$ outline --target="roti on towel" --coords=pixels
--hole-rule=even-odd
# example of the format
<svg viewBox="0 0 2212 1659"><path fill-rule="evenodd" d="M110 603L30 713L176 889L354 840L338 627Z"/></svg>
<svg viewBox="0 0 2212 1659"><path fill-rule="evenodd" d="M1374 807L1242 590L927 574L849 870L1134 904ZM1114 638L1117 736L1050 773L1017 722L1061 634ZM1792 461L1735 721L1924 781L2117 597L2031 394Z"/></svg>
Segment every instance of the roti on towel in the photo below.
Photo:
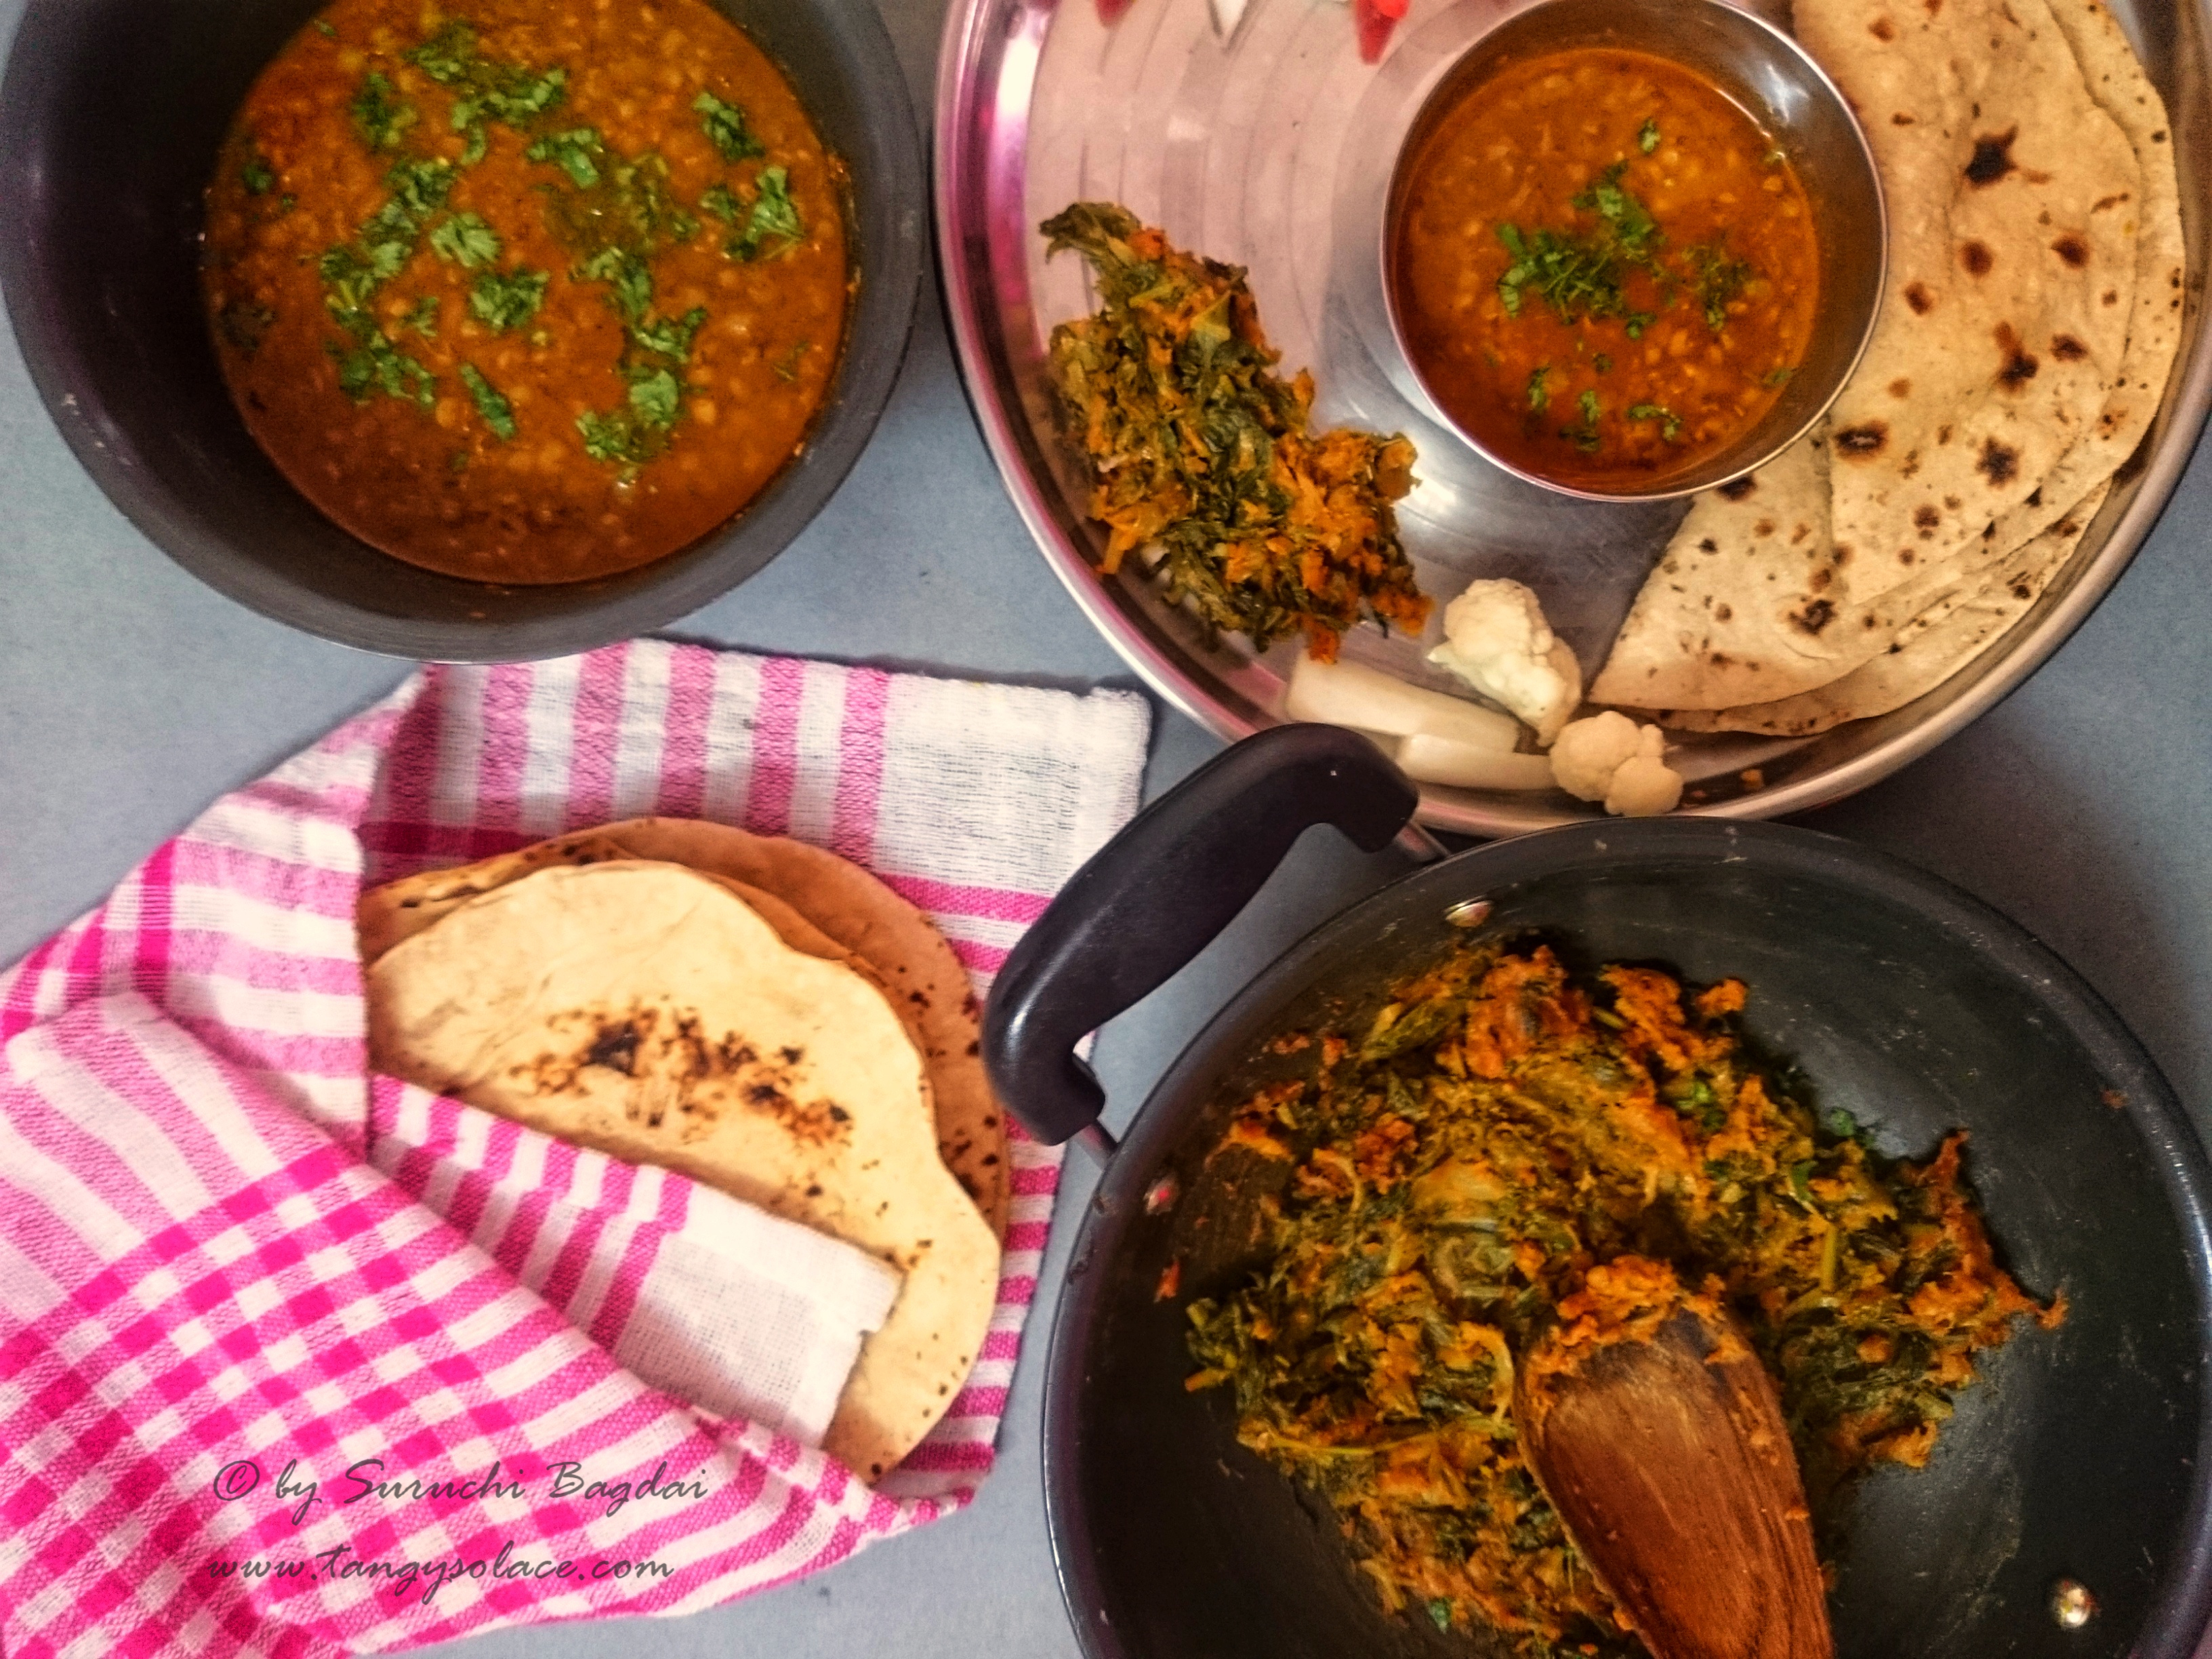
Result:
<svg viewBox="0 0 2212 1659"><path fill-rule="evenodd" d="M623 1159L665 1166L868 1249L902 1270L904 1282L883 1328L867 1338L823 1444L872 1481L898 1462L941 1416L978 1355L997 1295L998 1244L990 1227L939 1159L923 1062L878 988L848 965L796 950L722 881L672 864L615 860L581 865L550 864L472 896L380 954L367 969L370 1060L378 1069Z"/></svg>
<svg viewBox="0 0 2212 1659"><path fill-rule="evenodd" d="M1011 1193L1006 1121L980 1057L980 1012L958 957L927 915L866 870L820 848L703 821L651 817L626 821L554 839L453 870L428 872L371 890L361 897L356 921L365 963L471 898L542 868L629 858L678 863L732 881L788 945L814 956L841 961L874 978L926 1061L943 1159L1003 1240Z"/></svg>

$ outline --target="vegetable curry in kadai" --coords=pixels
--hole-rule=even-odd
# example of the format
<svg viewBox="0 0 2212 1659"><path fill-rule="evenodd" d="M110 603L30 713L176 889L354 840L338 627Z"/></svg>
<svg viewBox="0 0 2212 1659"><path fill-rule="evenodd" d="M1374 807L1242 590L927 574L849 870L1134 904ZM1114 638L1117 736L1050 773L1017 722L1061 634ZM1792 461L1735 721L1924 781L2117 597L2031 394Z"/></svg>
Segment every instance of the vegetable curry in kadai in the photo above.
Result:
<svg viewBox="0 0 2212 1659"><path fill-rule="evenodd" d="M1364 1032L1286 1037L1275 1048L1310 1060L1310 1074L1265 1087L1238 1110L1212 1158L1255 1160L1268 1259L1243 1289L1189 1304L1192 1389L1230 1389L1241 1443L1325 1498L1385 1605L1451 1629L1494 1628L1523 1656L1638 1652L1518 1452L1512 1409L1516 1361L1550 1331L1614 1326L1690 1291L1713 1295L1735 1313L1778 1384L1816 1519L1842 1482L1876 1464L1923 1465L1979 1352L2007 1340L2020 1315L2057 1325L2063 1297L2039 1306L1999 1267L1961 1170L1965 1135L1954 1133L1924 1164L1880 1157L1846 1112L1817 1115L1747 1054L1736 1026L1747 988L1728 979L1692 995L1662 971L1615 964L1582 981L1545 946L1465 948L1396 991Z"/></svg>
<svg viewBox="0 0 2212 1659"><path fill-rule="evenodd" d="M338 0L303 28L260 76L236 119L208 193L204 287L224 374L248 427L293 483L339 524L386 552L437 571L504 583L547 583L599 576L643 564L699 538L747 504L795 453L824 397L839 358L848 291L839 172L779 70L703 0L484 0L447 12L418 0Z"/></svg>

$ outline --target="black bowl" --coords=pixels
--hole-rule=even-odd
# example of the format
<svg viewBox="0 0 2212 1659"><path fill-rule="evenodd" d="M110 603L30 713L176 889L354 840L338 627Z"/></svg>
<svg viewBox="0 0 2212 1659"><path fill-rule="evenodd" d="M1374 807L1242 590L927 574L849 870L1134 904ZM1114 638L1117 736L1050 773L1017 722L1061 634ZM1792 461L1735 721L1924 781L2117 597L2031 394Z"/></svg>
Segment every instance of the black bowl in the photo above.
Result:
<svg viewBox="0 0 2212 1659"><path fill-rule="evenodd" d="M903 77L875 8L850 0L714 0L786 72L829 147L845 158L853 179L848 232L860 279L842 362L804 449L741 514L699 542L643 568L605 579L551 586L500 586L439 574L390 557L336 526L289 485L247 432L224 386L201 306L198 265L203 193L228 123L261 69L318 8L317 0L30 0L17 33L0 96L0 283L33 380L67 442L118 508L177 562L221 592L263 614L337 641L390 654L450 660L503 660L564 654L652 629L701 607L759 570L795 537L836 489L866 444L888 398L911 329L926 230L919 142Z"/></svg>
<svg viewBox="0 0 2212 1659"><path fill-rule="evenodd" d="M1751 988L1745 1026L1765 1050L1801 1066L1819 1107L1851 1109L1886 1154L1927 1157L1954 1127L1970 1132L1966 1165L2005 1263L2033 1293L2068 1297L2068 1318L1988 1355L1923 1470L1885 1469L1850 1490L1839 1522L1833 1621L1842 1659L1980 1659L2003 1654L2187 1659L2212 1613L2212 1231L2205 1153L2171 1088L2111 1009L2045 946L1977 900L1892 858L1802 829L1674 817L1582 823L1486 846L1434 864L1343 912L1255 978L1182 1053L1134 1120L1083 1218L1054 1324L1044 1409L1044 1472L1054 1552L1077 1633L1089 1659L1328 1659L1350 1653L1443 1659L1498 1647L1382 1613L1324 1514L1237 1440L1228 1390L1188 1393L1187 1299L1234 1291L1255 1266L1255 1193L1214 1151L1230 1115L1259 1087L1307 1063L1270 1051L1275 1036L1371 1016L1389 986L1469 934L1540 930L1588 966L1618 959L1662 962L1696 982L1740 974ZM1280 727L1245 742L1152 805L1079 873L1006 963L986 1020L985 1049L1012 1110L1049 1137L1066 1137L1086 1109L1065 1042L1108 1019L1202 944L1306 824L1327 820L1377 846L1411 808L1415 793L1364 741L1316 727ZM2068 1577L2087 1584L2102 1609L2084 1630L2062 1629L2051 1611L2053 1586ZM1180 1294L1158 1293L1172 1264Z"/></svg>

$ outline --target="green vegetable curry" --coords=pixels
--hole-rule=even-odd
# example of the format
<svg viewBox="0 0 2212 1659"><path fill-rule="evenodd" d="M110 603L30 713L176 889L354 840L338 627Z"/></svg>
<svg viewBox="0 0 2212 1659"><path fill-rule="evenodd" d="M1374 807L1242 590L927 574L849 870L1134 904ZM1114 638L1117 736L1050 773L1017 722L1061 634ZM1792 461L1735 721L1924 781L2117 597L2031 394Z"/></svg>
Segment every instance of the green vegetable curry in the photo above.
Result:
<svg viewBox="0 0 2212 1659"><path fill-rule="evenodd" d="M1454 1629L1493 1626L1523 1655L1638 1652L1518 1454L1511 1406L1516 1357L1590 1300L1592 1269L1617 1262L1632 1279L1673 1275L1718 1296L1741 1321L1778 1386L1815 1515L1840 1485L1874 1463L1923 1464L1979 1352L2007 1340L2021 1314L2057 1324L2063 1302L2039 1308L1998 1265L1960 1171L1965 1136L1954 1133L1925 1164L1882 1158L1843 1112L1818 1121L1786 1082L1753 1062L1735 1028L1747 988L1730 979L1690 998L1662 972L1616 965L1578 983L1547 948L1464 949L1398 990L1364 1035L1291 1039L1314 1058L1310 1077L1265 1088L1237 1113L1213 1158L1257 1159L1281 1180L1267 1203L1272 1258L1246 1289L1189 1305L1194 1388L1231 1390L1242 1443L1328 1498L1354 1559L1388 1605Z"/></svg>

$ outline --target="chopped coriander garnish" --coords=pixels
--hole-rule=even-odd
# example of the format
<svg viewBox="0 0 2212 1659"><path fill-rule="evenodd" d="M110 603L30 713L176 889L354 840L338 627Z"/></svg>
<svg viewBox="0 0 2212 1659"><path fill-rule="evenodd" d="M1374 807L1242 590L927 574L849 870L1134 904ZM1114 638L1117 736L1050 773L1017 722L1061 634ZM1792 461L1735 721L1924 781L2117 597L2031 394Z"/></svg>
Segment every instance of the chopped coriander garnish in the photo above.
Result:
<svg viewBox="0 0 2212 1659"><path fill-rule="evenodd" d="M319 272L329 292L325 295L325 305L343 319L343 313L365 310L376 288L397 271L397 264L380 270L381 261L365 257L363 252L352 245L340 245L326 250L319 260Z"/></svg>
<svg viewBox="0 0 2212 1659"><path fill-rule="evenodd" d="M649 268L642 258L622 247L608 247L577 268L574 275L580 280L607 282L611 286L610 303L631 324L642 320L652 301L653 283Z"/></svg>
<svg viewBox="0 0 2212 1659"><path fill-rule="evenodd" d="M336 39L337 34L336 27L327 19L318 18L313 20L313 26L318 33L329 39Z"/></svg>
<svg viewBox="0 0 2212 1659"><path fill-rule="evenodd" d="M456 177L456 168L451 161L436 158L401 161L386 175L386 183L393 193L393 203L387 205L386 214L394 204L407 216L409 231L416 230L444 205Z"/></svg>
<svg viewBox="0 0 2212 1659"><path fill-rule="evenodd" d="M1526 234L1511 222L1501 222L1496 231L1514 261L1498 280L1498 292L1509 316L1519 315L1524 288L1531 288L1567 322L1577 321L1584 315L1605 316L1616 313L1621 307L1619 264L1601 246L1541 228Z"/></svg>
<svg viewBox="0 0 2212 1659"><path fill-rule="evenodd" d="M717 182L702 193L700 202L702 210L733 226L742 212L739 204L726 184Z"/></svg>
<svg viewBox="0 0 2212 1659"><path fill-rule="evenodd" d="M1794 366L1779 366L1769 371L1763 378L1763 384L1769 388L1778 387L1786 383L1796 371Z"/></svg>
<svg viewBox="0 0 2212 1659"><path fill-rule="evenodd" d="M605 155L605 147L596 130L587 126L543 137L530 146L525 155L532 161L551 162L560 167L579 190L591 190L601 181L599 162Z"/></svg>
<svg viewBox="0 0 2212 1659"><path fill-rule="evenodd" d="M1627 163L1618 161L1603 170L1584 191L1571 199L1572 207L1595 212L1605 221L1620 256L1632 263L1648 263L1657 244L1663 242L1656 223L1639 198L1620 187L1620 181Z"/></svg>
<svg viewBox="0 0 2212 1659"><path fill-rule="evenodd" d="M1717 331L1728 323L1727 305L1741 295L1753 271L1747 262L1729 258L1723 240L1688 248L1686 256L1691 266L1692 291L1711 328Z"/></svg>
<svg viewBox="0 0 2212 1659"><path fill-rule="evenodd" d="M479 215L464 212L444 220L431 230L428 239L431 248L441 258L471 270L495 264L503 246L496 233Z"/></svg>
<svg viewBox="0 0 2212 1659"><path fill-rule="evenodd" d="M766 155L766 147L750 132L744 112L738 106L723 101L710 92L702 90L695 100L692 109L700 115L702 129L726 162Z"/></svg>
<svg viewBox="0 0 2212 1659"><path fill-rule="evenodd" d="M520 131L565 100L568 70L558 65L540 71L520 64L487 59L477 52L475 28L465 20L453 20L425 43L404 55L434 81L457 92L450 118L452 130L468 133L462 162L469 166L482 159L489 143L483 123L495 119Z"/></svg>
<svg viewBox="0 0 2212 1659"><path fill-rule="evenodd" d="M1638 147L1643 154L1649 155L1656 151L1662 140L1656 118L1647 118L1639 131L1638 137Z"/></svg>
<svg viewBox="0 0 2212 1659"><path fill-rule="evenodd" d="M708 315L703 307L694 307L681 319L652 318L635 323L629 330L631 338L640 349L681 362L688 359L693 338Z"/></svg>
<svg viewBox="0 0 2212 1659"><path fill-rule="evenodd" d="M1548 392L1546 382L1550 371L1550 365L1541 365L1532 371L1528 379L1526 395L1528 408L1533 411L1542 411L1548 404Z"/></svg>
<svg viewBox="0 0 2212 1659"><path fill-rule="evenodd" d="M1682 426L1680 421L1666 406L1649 402L1643 402L1631 405L1626 413L1627 418L1632 421L1656 420L1662 423L1661 435L1663 441L1673 442L1680 436Z"/></svg>
<svg viewBox="0 0 2212 1659"><path fill-rule="evenodd" d="M273 167L264 156L257 152L251 155L240 170L240 179L247 193L256 197L266 194L276 184L276 175Z"/></svg>
<svg viewBox="0 0 2212 1659"><path fill-rule="evenodd" d="M763 168L756 181L757 194L744 228L726 244L726 252L745 262L761 257L763 243L775 238L787 246L795 245L804 234L797 207L788 191L787 171L780 166Z"/></svg>
<svg viewBox="0 0 2212 1659"><path fill-rule="evenodd" d="M1571 441L1579 451L1586 453L1594 453L1599 448L1601 440L1596 423L1601 409L1595 390L1585 390L1577 400L1582 419L1577 423L1559 428L1559 435Z"/></svg>
<svg viewBox="0 0 2212 1659"><path fill-rule="evenodd" d="M649 457L640 450L639 435L623 416L627 411L609 417L596 411L587 410L577 417L576 425L582 436L586 453L593 459L602 461L619 461L635 465Z"/></svg>
<svg viewBox="0 0 2212 1659"><path fill-rule="evenodd" d="M487 270L476 277L468 299L472 314L496 331L507 331L526 325L541 307L550 278L547 271L522 269L506 274Z"/></svg>
<svg viewBox="0 0 2212 1659"><path fill-rule="evenodd" d="M440 301L435 295L424 295L418 299L405 320L404 325L424 338L434 338L436 334Z"/></svg>
<svg viewBox="0 0 2212 1659"><path fill-rule="evenodd" d="M629 406L641 420L662 428L672 425L678 415L681 392L678 382L671 372L662 368L642 374L630 384L628 395Z"/></svg>
<svg viewBox="0 0 2212 1659"><path fill-rule="evenodd" d="M414 106L399 100L390 81L380 71L370 71L348 108L357 135L373 152L393 148L400 134L417 118Z"/></svg>
<svg viewBox="0 0 2212 1659"><path fill-rule="evenodd" d="M1609 373L1613 365L1612 357L1607 354L1599 353L1594 357L1594 366L1595 372L1601 374Z"/></svg>
<svg viewBox="0 0 2212 1659"><path fill-rule="evenodd" d="M811 345L811 340L802 337L794 343L787 353L772 366L778 378L788 383L795 380L798 375L799 362Z"/></svg>
<svg viewBox="0 0 2212 1659"><path fill-rule="evenodd" d="M380 331L372 327L350 350L332 340L325 348L338 364L341 389L356 402L365 401L371 390L379 389L394 398L411 399L427 410L435 404L435 379L422 362L399 351Z"/></svg>
<svg viewBox="0 0 2212 1659"><path fill-rule="evenodd" d="M517 429L510 403L489 381L473 364L464 362L459 368L459 375L471 394L478 413L495 435L502 441L513 440Z"/></svg>

